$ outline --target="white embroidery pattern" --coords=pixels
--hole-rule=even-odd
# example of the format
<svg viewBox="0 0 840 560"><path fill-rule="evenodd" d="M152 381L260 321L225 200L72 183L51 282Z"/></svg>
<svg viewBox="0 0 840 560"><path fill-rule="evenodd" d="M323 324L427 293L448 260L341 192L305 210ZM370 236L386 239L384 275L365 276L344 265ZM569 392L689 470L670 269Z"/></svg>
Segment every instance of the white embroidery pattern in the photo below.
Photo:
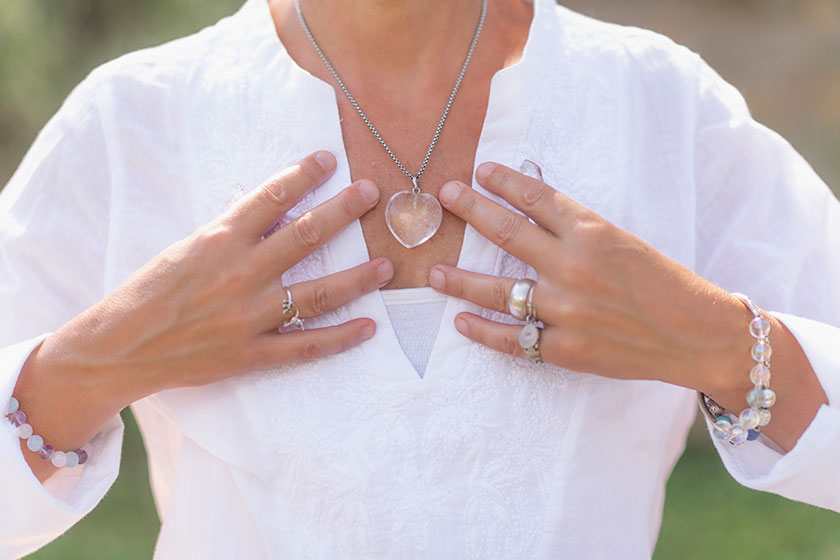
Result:
<svg viewBox="0 0 840 560"><path fill-rule="evenodd" d="M465 374L432 391L420 394L399 389L403 385L371 376L360 350L352 350L339 357L279 370L250 379L256 383L247 391L270 396L275 413L261 442L275 453L262 474L276 491L277 507L294 511L295 557L332 558L339 556L375 557L379 554L368 535L387 533L390 550L404 557L461 549L458 558L533 557L539 544L546 501L551 498L556 454L560 448L576 393L578 377L551 366L535 366L475 344ZM451 511L463 511L463 543L438 543L434 539L439 518L451 518ZM333 378L315 374L326 367L336 374ZM388 465L387 473L369 470L373 465ZM317 413L326 406L332 411L328 419Z"/></svg>

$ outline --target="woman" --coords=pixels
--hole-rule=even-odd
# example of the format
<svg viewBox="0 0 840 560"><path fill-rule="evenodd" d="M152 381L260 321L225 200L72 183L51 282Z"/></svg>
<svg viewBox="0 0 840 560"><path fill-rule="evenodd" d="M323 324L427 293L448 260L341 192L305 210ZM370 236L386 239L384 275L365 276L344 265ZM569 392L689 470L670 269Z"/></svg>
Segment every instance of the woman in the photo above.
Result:
<svg viewBox="0 0 840 560"><path fill-rule="evenodd" d="M305 2L249 0L238 14L196 35L108 63L82 82L40 136L1 197L4 308L1 401L27 414L2 423L3 512L0 545L5 556L23 555L54 538L96 505L118 473L122 425L116 413L130 403L147 442L155 501L163 522L155 557L403 558L649 557L658 532L665 481L683 446L699 390L730 412L714 439L728 470L743 484L840 511L840 497L832 476L839 452L838 357L840 203L786 143L751 120L740 96L691 53L651 33L598 23L542 0L477 2ZM768 351L751 356L751 347L768 340L772 345L772 389L779 397L757 440L730 446L757 425L738 417L748 391L767 391ZM751 309L727 290L743 292L774 315ZM437 231L432 196L446 208ZM769 411L769 392L747 409ZM251 191L238 201L235 182Z"/></svg>

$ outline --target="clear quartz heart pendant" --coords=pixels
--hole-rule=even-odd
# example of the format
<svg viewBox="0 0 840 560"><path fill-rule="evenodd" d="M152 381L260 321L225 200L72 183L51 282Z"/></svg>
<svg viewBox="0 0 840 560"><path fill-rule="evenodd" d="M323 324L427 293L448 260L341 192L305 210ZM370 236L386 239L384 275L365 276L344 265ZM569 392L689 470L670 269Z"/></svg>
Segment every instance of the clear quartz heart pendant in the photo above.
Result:
<svg viewBox="0 0 840 560"><path fill-rule="evenodd" d="M394 194L387 203L385 210L385 217L388 228L400 244L409 249L418 246L429 240L439 229L442 219L442 209L438 200L433 195L406 190Z"/></svg>

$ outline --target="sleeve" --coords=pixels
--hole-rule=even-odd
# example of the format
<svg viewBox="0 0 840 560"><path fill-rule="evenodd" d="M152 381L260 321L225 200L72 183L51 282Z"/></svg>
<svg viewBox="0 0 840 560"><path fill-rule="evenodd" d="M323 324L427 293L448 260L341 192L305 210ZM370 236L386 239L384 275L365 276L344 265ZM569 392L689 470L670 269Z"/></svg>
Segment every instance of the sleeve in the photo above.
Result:
<svg viewBox="0 0 840 560"><path fill-rule="evenodd" d="M727 470L742 485L840 512L840 488L835 481L840 458L840 261L840 203L816 173L783 138L753 120L741 95L701 62L695 159L697 230L697 273L727 290L748 294L757 304L775 315L798 339L830 402L821 408L794 448L785 454L764 437L736 448L712 437Z"/></svg>
<svg viewBox="0 0 840 560"><path fill-rule="evenodd" d="M95 80L90 76L73 91L57 113L42 130L0 196L0 372L0 402L4 411L26 358L50 333L104 296L104 264L107 246L110 198L110 178L104 130L97 110ZM0 528L0 558L22 557L55 539L96 506L115 480L119 467L124 426L117 414L91 442L92 450L85 465L60 469L41 485L23 457L16 429L4 414L0 419Z"/></svg>

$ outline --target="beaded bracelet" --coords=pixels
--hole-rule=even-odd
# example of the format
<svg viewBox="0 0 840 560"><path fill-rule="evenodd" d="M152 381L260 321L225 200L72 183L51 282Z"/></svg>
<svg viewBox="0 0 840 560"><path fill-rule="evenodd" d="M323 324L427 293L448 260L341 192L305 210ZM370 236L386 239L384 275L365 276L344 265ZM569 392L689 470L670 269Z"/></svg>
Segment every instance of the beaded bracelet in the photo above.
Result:
<svg viewBox="0 0 840 560"><path fill-rule="evenodd" d="M749 406L736 417L705 394L702 394L702 404L714 419L713 432L715 437L736 446L758 438L760 434L760 428L767 425L771 419L769 408L775 404L776 395L769 387L771 374L770 369L770 362L772 351L769 340L770 323L761 310L750 298L743 294L732 293L747 306L754 316L749 325L750 334L757 340L751 349L751 356L757 362L750 372L750 379L755 386L747 393L746 401Z"/></svg>
<svg viewBox="0 0 840 560"><path fill-rule="evenodd" d="M32 426L26 422L27 418L26 414L20 409L19 402L16 398L12 397L9 402L6 415L17 430L20 438L26 440L27 448L34 452L38 452L42 460L50 460L55 467L73 467L84 464L88 459L88 453L84 447L71 452L55 451L52 445L46 444L41 436L34 434Z"/></svg>

